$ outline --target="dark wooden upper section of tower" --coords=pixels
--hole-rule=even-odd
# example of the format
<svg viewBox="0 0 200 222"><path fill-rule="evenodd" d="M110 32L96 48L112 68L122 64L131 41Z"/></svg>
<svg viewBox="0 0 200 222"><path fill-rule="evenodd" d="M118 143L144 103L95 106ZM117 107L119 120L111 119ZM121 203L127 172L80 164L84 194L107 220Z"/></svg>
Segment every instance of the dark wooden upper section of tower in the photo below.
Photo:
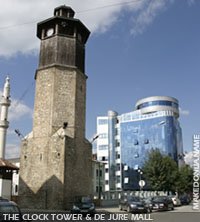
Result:
<svg viewBox="0 0 200 222"><path fill-rule="evenodd" d="M54 9L54 16L37 24L37 36L41 41L40 55L39 68L48 67L48 66L57 65L77 67L79 69L84 73L85 55L85 45L90 34L90 32L84 25L80 20L74 18L74 11L69 7L65 6L61 6Z"/></svg>

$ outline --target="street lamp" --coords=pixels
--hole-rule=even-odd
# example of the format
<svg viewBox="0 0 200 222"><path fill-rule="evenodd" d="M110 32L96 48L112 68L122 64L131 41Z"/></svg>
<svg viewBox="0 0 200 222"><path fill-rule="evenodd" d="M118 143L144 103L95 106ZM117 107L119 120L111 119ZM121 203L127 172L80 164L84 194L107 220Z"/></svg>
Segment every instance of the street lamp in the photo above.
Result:
<svg viewBox="0 0 200 222"><path fill-rule="evenodd" d="M140 184L142 180L142 176L143 172L139 167L138 171L139 175L139 180L140 192L142 190L142 186Z"/></svg>
<svg viewBox="0 0 200 222"><path fill-rule="evenodd" d="M101 190L100 189L101 185L101 181L102 173L101 174L100 171L102 172L101 169L101 163L102 162L98 161L98 175L96 175L96 176L98 180L98 198L100 201L101 197ZM99 134L97 134L91 139L90 143L92 144L99 138Z"/></svg>
<svg viewBox="0 0 200 222"><path fill-rule="evenodd" d="M19 129L15 129L15 132L19 138L24 139L25 139L24 135L21 133Z"/></svg>
<svg viewBox="0 0 200 222"><path fill-rule="evenodd" d="M140 168L137 170L139 174L139 180L140 178L139 182L140 190L140 195L142 190L142 189L145 185L145 182L146 181L142 180L142 176L143 172Z"/></svg>
<svg viewBox="0 0 200 222"><path fill-rule="evenodd" d="M92 143L99 138L99 134L96 135L92 138L91 143Z"/></svg>
<svg viewBox="0 0 200 222"><path fill-rule="evenodd" d="M142 178L143 171L140 169L138 169L138 172L140 176L140 181Z"/></svg>

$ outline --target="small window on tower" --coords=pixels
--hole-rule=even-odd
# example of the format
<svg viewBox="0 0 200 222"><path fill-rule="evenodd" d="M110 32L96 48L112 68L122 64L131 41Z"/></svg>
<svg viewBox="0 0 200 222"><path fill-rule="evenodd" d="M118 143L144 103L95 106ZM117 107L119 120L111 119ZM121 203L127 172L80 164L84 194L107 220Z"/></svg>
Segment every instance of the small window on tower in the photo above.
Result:
<svg viewBox="0 0 200 222"><path fill-rule="evenodd" d="M53 28L49 28L46 33L47 38L48 37L54 34L54 29Z"/></svg>
<svg viewBox="0 0 200 222"><path fill-rule="evenodd" d="M65 27L63 28L67 27L67 23L64 21L62 22L61 23L62 27Z"/></svg>
<svg viewBox="0 0 200 222"><path fill-rule="evenodd" d="M18 191L18 185L15 185L15 193L19 192Z"/></svg>
<svg viewBox="0 0 200 222"><path fill-rule="evenodd" d="M78 33L77 37L78 41L82 42L82 37L80 33Z"/></svg>

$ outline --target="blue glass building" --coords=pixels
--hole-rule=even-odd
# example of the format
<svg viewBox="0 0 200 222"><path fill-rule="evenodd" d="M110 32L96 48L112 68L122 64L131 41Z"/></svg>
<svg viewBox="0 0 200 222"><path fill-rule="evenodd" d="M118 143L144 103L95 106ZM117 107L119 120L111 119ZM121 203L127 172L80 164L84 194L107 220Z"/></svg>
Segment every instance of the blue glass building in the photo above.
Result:
<svg viewBox="0 0 200 222"><path fill-rule="evenodd" d="M139 182L142 178L142 175L140 171L148 155L148 152L152 149L159 149L164 154L169 156L178 162L178 154L182 154L183 150L181 128L178 120L179 114L179 107L178 102L175 98L163 96L155 96L142 99L137 102L134 111L120 115L113 111L108 111L108 117L98 117L97 126L97 132L100 136L97 142L97 156L100 161L103 153L99 148L102 147L102 141L106 150L103 151L104 155L109 155L104 158L108 163L107 177L108 181L106 182L107 186L106 190L139 190ZM101 140L101 128L104 129L104 137L107 132L107 140ZM98 125L99 120L107 118L104 127ZM144 189L148 189L147 185ZM108 146L105 146L106 142Z"/></svg>

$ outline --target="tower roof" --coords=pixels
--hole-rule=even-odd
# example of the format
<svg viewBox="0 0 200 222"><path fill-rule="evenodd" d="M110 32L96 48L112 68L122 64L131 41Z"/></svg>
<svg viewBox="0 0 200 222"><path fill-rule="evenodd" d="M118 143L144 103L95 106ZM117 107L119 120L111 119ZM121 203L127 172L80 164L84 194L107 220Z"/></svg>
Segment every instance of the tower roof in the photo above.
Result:
<svg viewBox="0 0 200 222"><path fill-rule="evenodd" d="M54 16L38 23L37 26L37 37L40 39L42 39L42 34L43 30L45 32L49 29L54 29L54 34L59 35L65 35L63 32L64 28L66 30L74 30L71 32L74 32L81 33L82 38L82 42L85 44L90 34L90 32L84 24L78 19L74 18L75 13L73 9L70 7L63 5L54 9ZM55 32L56 28L56 25L59 26L58 30L59 31ZM73 37L73 33L72 34Z"/></svg>
<svg viewBox="0 0 200 222"><path fill-rule="evenodd" d="M61 6L55 8L54 11L54 16L60 16L69 18L73 18L75 14L74 10L70 7L65 5L61 5Z"/></svg>

